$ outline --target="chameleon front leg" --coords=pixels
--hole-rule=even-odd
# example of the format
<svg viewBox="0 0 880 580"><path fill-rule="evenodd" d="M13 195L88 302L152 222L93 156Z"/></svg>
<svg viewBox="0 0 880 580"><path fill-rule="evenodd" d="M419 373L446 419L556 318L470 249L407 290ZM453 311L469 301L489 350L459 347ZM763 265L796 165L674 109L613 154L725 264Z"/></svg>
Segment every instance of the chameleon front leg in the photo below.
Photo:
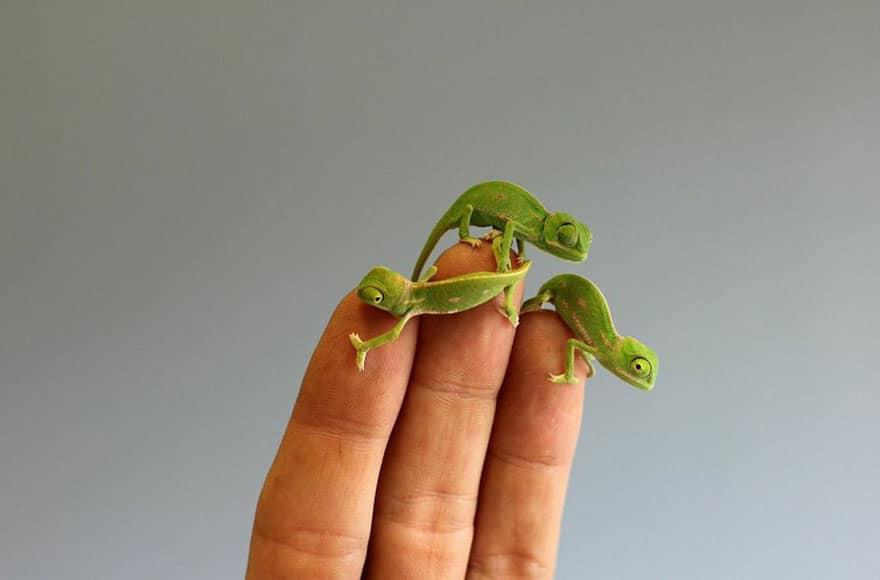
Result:
<svg viewBox="0 0 880 580"><path fill-rule="evenodd" d="M498 265L497 271L502 272L510 269L510 253L515 234L518 232L522 234L529 234L528 230L517 222L510 220L506 222L499 247L492 246L494 250L495 248ZM523 241L517 238L517 247L519 254L520 263L524 257L524 246Z"/></svg>
<svg viewBox="0 0 880 580"><path fill-rule="evenodd" d="M414 316L414 313L408 313L401 317L391 330L366 341L362 340L356 332L349 335L350 340L356 351L356 363L358 370L363 371L367 353L371 350L394 340L398 338L408 320Z"/></svg>
<svg viewBox="0 0 880 580"><path fill-rule="evenodd" d="M472 204L465 204L462 215L459 221L459 236L460 242L466 243L475 248L479 247L481 244L481 240L470 235L470 229L471 219L474 209Z"/></svg>
<svg viewBox="0 0 880 580"><path fill-rule="evenodd" d="M592 377L595 373L595 369L590 361L590 357L595 355L595 349L583 342L577 339L569 339L567 342L567 361L565 373L558 375L551 373L549 375L549 381L556 383L565 383L572 384L577 382L578 380L574 373L574 359L575 351L578 351L580 356L585 362L587 366L587 378Z"/></svg>

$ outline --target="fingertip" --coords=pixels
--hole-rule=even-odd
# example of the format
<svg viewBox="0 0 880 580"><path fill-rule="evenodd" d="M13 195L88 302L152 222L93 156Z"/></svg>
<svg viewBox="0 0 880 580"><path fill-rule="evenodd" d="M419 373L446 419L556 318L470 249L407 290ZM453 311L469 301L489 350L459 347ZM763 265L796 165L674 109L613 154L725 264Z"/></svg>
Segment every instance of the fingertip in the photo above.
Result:
<svg viewBox="0 0 880 580"><path fill-rule="evenodd" d="M563 372L566 364L567 348L567 341L575 336L555 311L546 309L537 309L522 312L513 351L511 365L517 365L517 371L530 375L534 373L541 374ZM577 385L583 385L588 372L586 363L577 356L575 362L575 373L578 379Z"/></svg>
<svg viewBox="0 0 880 580"><path fill-rule="evenodd" d="M497 270L497 263L490 244L484 243L475 248L465 243L457 243L446 249L440 256L435 264L438 268L438 280L477 271L488 271L493 272ZM511 263L514 263L516 254L511 250Z"/></svg>

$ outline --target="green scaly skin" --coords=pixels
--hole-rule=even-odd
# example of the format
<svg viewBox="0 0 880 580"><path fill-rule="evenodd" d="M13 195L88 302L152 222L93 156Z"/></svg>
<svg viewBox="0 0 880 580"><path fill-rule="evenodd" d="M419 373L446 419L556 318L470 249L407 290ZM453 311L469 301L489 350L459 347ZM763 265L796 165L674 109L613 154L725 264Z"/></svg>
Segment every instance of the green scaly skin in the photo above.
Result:
<svg viewBox="0 0 880 580"><path fill-rule="evenodd" d="M580 262L587 258L592 238L590 230L572 216L561 212L549 213L540 201L528 191L513 183L502 181L490 181L473 186L462 194L441 218L432 231L415 265L411 279L418 280L423 267L440 238L449 230L458 228L460 241L478 247L482 240L470 236L470 226L490 227L499 232L489 232L488 240L500 235L500 247L495 247L498 264L497 271L502 272L510 269L510 252L513 240L517 239L517 252L521 261L525 256L525 242L529 242L540 249L565 260ZM507 301L513 300L509 289Z"/></svg>
<svg viewBox="0 0 880 580"><path fill-rule="evenodd" d="M585 278L572 274L562 274L554 277L543 284L535 297L523 302L522 312L540 309L543 303L549 302L554 305L557 313L578 337L567 341L567 364L565 372L559 375L550 374L550 380L556 383L576 383L578 380L574 373L574 356L577 351L588 365L588 376L592 376L595 370L590 361L591 356L612 373L629 384L643 390L651 390L654 386L658 365L658 357L654 351L633 337L620 336L616 331L606 299L597 286Z"/></svg>
<svg viewBox="0 0 880 580"><path fill-rule="evenodd" d="M357 295L365 303L389 312L400 320L391 330L364 342L355 332L348 336L356 350L356 363L359 370L363 370L367 352L396 339L405 325L412 317L424 314L452 314L473 308L489 301L505 290L506 301L501 312L515 327L518 323L518 314L512 300L512 290L525 276L532 264L526 260L518 269L501 272L474 272L438 281L429 281L437 272L437 266L432 266L420 280L413 282L401 274L383 266L376 267L370 270L357 287Z"/></svg>

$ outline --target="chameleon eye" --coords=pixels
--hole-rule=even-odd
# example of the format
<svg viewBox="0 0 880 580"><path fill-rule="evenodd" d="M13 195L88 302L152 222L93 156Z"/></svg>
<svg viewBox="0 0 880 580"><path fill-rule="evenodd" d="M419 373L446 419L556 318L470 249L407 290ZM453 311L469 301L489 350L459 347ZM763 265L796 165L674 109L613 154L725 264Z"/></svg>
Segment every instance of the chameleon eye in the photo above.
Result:
<svg viewBox="0 0 880 580"><path fill-rule="evenodd" d="M629 369L632 374L640 378L646 378L651 374L652 368L651 363L646 359L642 357L636 357L630 362Z"/></svg>
<svg viewBox="0 0 880 580"><path fill-rule="evenodd" d="M384 299L384 295L381 290L373 286L367 286L359 289L358 294L363 301L377 305L381 304Z"/></svg>
<svg viewBox="0 0 880 580"><path fill-rule="evenodd" d="M572 247L576 245L578 241L578 232L576 227L570 223L565 223L560 225L557 231L557 240L563 245L567 247Z"/></svg>

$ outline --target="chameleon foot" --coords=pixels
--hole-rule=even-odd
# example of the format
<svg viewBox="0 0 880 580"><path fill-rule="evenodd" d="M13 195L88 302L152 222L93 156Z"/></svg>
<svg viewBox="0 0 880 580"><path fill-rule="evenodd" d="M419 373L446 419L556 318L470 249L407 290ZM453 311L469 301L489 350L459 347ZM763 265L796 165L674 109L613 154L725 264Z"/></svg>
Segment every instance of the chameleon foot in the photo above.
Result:
<svg viewBox="0 0 880 580"><path fill-rule="evenodd" d="M500 314L509 320L513 327L517 327L519 323L519 317L518 313L514 310L509 312L506 308L499 306L497 309Z"/></svg>
<svg viewBox="0 0 880 580"><path fill-rule="evenodd" d="M473 248L479 248L483 242L479 238L467 237L460 238L460 242L465 243L469 245Z"/></svg>
<svg viewBox="0 0 880 580"><path fill-rule="evenodd" d="M351 333L349 336L350 341L356 350L356 364L359 371L363 371L365 367L365 358L368 351L362 348L364 343L357 333Z"/></svg>
<svg viewBox="0 0 880 580"><path fill-rule="evenodd" d="M491 241L498 237L502 236L503 232L500 231L493 228L493 229L483 236L482 239L484 241Z"/></svg>
<svg viewBox="0 0 880 580"><path fill-rule="evenodd" d="M549 373L549 380L554 383L559 384L576 384L578 381L577 377L573 375L568 377L565 373L557 375L558 374Z"/></svg>
<svg viewBox="0 0 880 580"><path fill-rule="evenodd" d="M503 251L502 247L503 241L502 237L497 237L492 240L492 246L494 255L495 255L497 267L497 271L502 272L510 269L510 262L509 253Z"/></svg>

